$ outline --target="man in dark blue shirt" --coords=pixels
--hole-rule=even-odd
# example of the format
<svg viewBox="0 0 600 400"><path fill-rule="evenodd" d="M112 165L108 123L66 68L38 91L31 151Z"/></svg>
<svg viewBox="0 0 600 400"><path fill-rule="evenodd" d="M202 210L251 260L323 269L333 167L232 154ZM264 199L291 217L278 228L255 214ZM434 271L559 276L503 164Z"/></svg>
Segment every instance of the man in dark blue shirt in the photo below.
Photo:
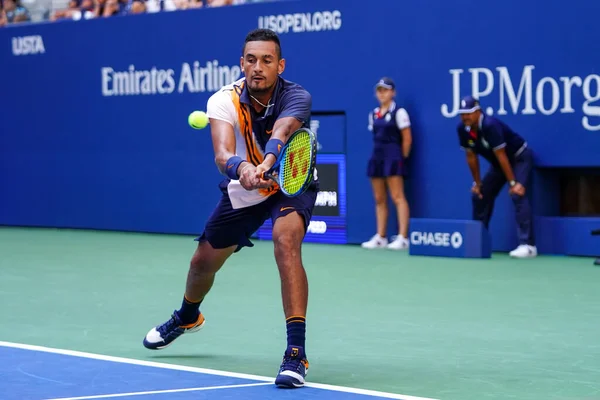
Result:
<svg viewBox="0 0 600 400"><path fill-rule="evenodd" d="M484 114L481 110L479 100L470 96L461 99L461 106L459 112L461 120L457 128L460 145L466 152L468 164L474 180L472 188L473 212L473 219L482 221L487 229L492 214L495 200L505 183L509 182L509 192L515 206L519 240L519 246L514 250L510 252L511 256L521 258L534 257L538 254L534 243L532 227L532 214L530 204L526 192L530 174L533 164L533 155L526 142L521 136L504 123L496 118ZM480 155L490 163L490 168L481 180L478 156Z"/></svg>

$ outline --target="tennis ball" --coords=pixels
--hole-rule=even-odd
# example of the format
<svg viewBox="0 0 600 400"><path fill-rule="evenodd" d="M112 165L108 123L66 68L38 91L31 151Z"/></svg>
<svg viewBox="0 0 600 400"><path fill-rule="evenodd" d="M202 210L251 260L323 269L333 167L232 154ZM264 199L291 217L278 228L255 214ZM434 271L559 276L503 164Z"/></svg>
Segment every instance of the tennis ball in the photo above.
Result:
<svg viewBox="0 0 600 400"><path fill-rule="evenodd" d="M188 122L191 127L195 129L201 129L205 128L208 124L209 123L209 119L206 113L202 111L193 111L189 116L188 118Z"/></svg>

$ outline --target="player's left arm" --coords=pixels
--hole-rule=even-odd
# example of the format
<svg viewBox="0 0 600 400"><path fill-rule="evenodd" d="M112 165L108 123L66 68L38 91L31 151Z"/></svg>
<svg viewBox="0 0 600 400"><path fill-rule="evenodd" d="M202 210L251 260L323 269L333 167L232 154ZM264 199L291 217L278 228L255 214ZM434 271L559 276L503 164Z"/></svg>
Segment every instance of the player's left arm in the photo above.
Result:
<svg viewBox="0 0 600 400"><path fill-rule="evenodd" d="M281 150L291 135L303 126L309 120L312 103L311 95L306 90L296 90L289 93L285 96L281 100L285 105L274 125L272 134L265 148L265 157L263 161L257 168L257 176L262 176L262 173L267 171L274 165Z"/></svg>
<svg viewBox="0 0 600 400"><path fill-rule="evenodd" d="M494 150L495 155L507 180L507 181L511 181L515 179L514 174L504 147L502 148Z"/></svg>
<svg viewBox="0 0 600 400"><path fill-rule="evenodd" d="M280 145L283 146L294 132L301 128L303 124L303 122L294 117L284 117L279 119L274 123L273 131L270 141L275 139L276 140L281 141ZM265 171L271 168L275 162L277 158L274 153L268 153L265 157L264 162L260 165L268 166Z"/></svg>
<svg viewBox="0 0 600 400"><path fill-rule="evenodd" d="M520 182L516 182L514 172L512 168L504 147L494 150L495 155L504 173L507 180L510 184L509 193L514 194L521 196L525 195L525 188Z"/></svg>
<svg viewBox="0 0 600 400"><path fill-rule="evenodd" d="M507 145L505 141L499 126L493 125L489 127L487 136L486 138L494 153L508 181L514 180L514 174L511 166L505 151Z"/></svg>
<svg viewBox="0 0 600 400"><path fill-rule="evenodd" d="M402 139L402 151L404 159L409 157L412 145L412 136L410 119L407 112L404 108L400 108L396 114L396 124L401 133Z"/></svg>
<svg viewBox="0 0 600 400"><path fill-rule="evenodd" d="M488 137L488 141L494 152L500 166L506 178L509 183L515 181L515 175L507 155L506 152L506 143L500 131L500 127L493 126ZM509 191L511 193L517 194L521 196L525 194L525 189L523 185L517 182L515 184L510 186Z"/></svg>

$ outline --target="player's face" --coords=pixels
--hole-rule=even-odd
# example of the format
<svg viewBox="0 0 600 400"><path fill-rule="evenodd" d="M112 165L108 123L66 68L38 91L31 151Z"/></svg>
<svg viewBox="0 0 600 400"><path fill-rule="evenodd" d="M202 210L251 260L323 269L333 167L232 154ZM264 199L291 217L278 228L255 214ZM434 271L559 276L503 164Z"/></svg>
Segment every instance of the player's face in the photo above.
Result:
<svg viewBox="0 0 600 400"><path fill-rule="evenodd" d="M477 110L471 113L461 114L460 113L461 119L462 121L465 126L470 126L468 127L474 128L478 123L480 115L480 110Z"/></svg>
<svg viewBox="0 0 600 400"><path fill-rule="evenodd" d="M244 55L241 60L241 67L244 72L248 86L255 93L267 92L273 89L277 80L278 75L282 73L285 67L285 60L278 57L277 48L277 44L271 41L252 41L245 44Z"/></svg>
<svg viewBox="0 0 600 400"><path fill-rule="evenodd" d="M380 104L389 104L392 100L395 94L395 92L393 89L389 89L381 87L378 87L376 91L376 97Z"/></svg>

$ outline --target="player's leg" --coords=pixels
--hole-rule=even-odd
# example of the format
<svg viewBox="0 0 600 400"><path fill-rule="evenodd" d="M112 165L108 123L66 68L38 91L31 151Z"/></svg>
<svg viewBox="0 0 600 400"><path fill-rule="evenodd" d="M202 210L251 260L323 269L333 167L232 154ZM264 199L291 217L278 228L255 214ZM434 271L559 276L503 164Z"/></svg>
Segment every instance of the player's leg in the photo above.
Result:
<svg viewBox="0 0 600 400"><path fill-rule="evenodd" d="M377 232L370 240L361 244L362 247L368 249L383 248L388 245L387 232L388 209L387 200L387 191L385 177L374 176L370 178L374 197L376 214Z"/></svg>
<svg viewBox="0 0 600 400"><path fill-rule="evenodd" d="M199 243L193 256L188 273L185 294L180 309L175 311L166 322L151 329L144 339L143 343L146 348L154 350L166 348L176 339L183 334L196 332L202 328L205 322L205 318L199 309L202 301L214 282L214 276L228 258L236 249L237 245L221 249L214 249L209 242L204 241Z"/></svg>
<svg viewBox="0 0 600 400"><path fill-rule="evenodd" d="M317 191L312 189L295 198L287 198L281 195L272 209L274 252L281 280L281 288L283 308L286 319L287 341L287 346L282 364L276 380L277 386L290 387L299 387L303 385L308 366L305 348L306 316L308 297L308 283L306 273L302 262L301 247L307 228L311 218Z"/></svg>
<svg viewBox="0 0 600 400"><path fill-rule="evenodd" d="M281 287L283 306L286 319L293 317L300 316L304 317L306 313L308 294L308 284L306 274L302 263L301 250L301 246L305 232L304 218L295 212L293 212L276 219L273 229L273 236L275 259L278 267L281 280ZM295 342L296 345L303 345L303 343ZM305 341L299 335L298 340Z"/></svg>
<svg viewBox="0 0 600 400"><path fill-rule="evenodd" d="M408 240L408 229L410 214L409 206L405 196L404 185L404 177L400 175L394 175L386 178L387 185L389 189L390 195L396 207L399 229L399 233L396 239L387 246L390 249L399 250L408 248L409 243Z"/></svg>
<svg viewBox="0 0 600 400"><path fill-rule="evenodd" d="M204 317L199 309L202 302L212 286L217 272L231 255L244 246L252 246L249 238L262 224L269 214L264 203L251 207L234 210L225 190L220 201L207 223L203 235L196 239L200 242L191 260L186 283L185 293L180 309L175 311L169 320L151 329L146 336L143 343L146 348L153 349L161 349L167 347L176 339L183 334L199 331L205 323Z"/></svg>
<svg viewBox="0 0 600 400"><path fill-rule="evenodd" d="M387 190L385 180L385 178L380 178L376 177L371 179L371 181L374 197L376 208L376 212L377 232L380 237L386 238L387 234L387 222L389 213L388 209L387 198Z"/></svg>
<svg viewBox="0 0 600 400"><path fill-rule="evenodd" d="M511 195L515 208L515 214L517 225L519 245L516 249L510 252L510 256L521 258L535 257L538 253L534 242L532 220L532 213L529 198L529 185L530 177L533 166L533 160L532 151L526 148L516 159L513 168L516 180L526 188L526 192L524 196L520 196L515 194Z"/></svg>
<svg viewBox="0 0 600 400"><path fill-rule="evenodd" d="M186 282L184 297L181 307L176 313L183 324L189 324L195 322L199 317L199 308L202 301L208 293L213 285L216 274L226 261L234 252L238 246L237 244L224 248L215 248L207 241L201 241L198 245L194 254L191 260Z"/></svg>
<svg viewBox="0 0 600 400"><path fill-rule="evenodd" d="M502 171L491 166L485 175L482 181L481 192L482 198L480 198L474 194L472 195L473 213L473 219L481 221L487 229L493 212L496 197L506 182L506 179Z"/></svg>

